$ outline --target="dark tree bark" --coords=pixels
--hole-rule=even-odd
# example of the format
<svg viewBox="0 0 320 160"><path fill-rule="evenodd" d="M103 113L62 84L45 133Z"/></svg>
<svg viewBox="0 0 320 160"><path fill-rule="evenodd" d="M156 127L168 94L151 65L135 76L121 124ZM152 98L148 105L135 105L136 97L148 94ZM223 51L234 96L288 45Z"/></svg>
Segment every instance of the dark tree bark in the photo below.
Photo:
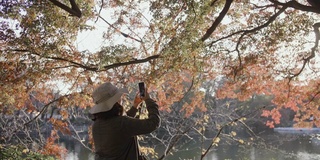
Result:
<svg viewBox="0 0 320 160"><path fill-rule="evenodd" d="M75 0L69 0L71 5L71 8L60 2L56 0L50 0L53 4L57 6L71 14L71 15L76 16L80 18L81 18L82 14L81 11L78 6L75 2Z"/></svg>
<svg viewBox="0 0 320 160"><path fill-rule="evenodd" d="M318 0L307 0L310 5L319 9L320 9L320 1Z"/></svg>

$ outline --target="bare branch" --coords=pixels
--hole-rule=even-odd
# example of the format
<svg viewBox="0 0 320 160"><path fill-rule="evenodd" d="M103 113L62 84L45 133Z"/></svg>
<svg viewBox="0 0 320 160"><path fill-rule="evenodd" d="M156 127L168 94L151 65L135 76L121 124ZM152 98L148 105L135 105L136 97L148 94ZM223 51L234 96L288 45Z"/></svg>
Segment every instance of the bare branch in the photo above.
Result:
<svg viewBox="0 0 320 160"><path fill-rule="evenodd" d="M62 99L63 98L67 97L70 95L65 95L63 96L62 96L58 98L51 101L44 106L43 107L39 113L34 117L32 117L34 118L28 121L29 122L24 123L24 126L26 126L35 120L41 115L45 112L48 107L55 102L56 102Z"/></svg>
<svg viewBox="0 0 320 160"><path fill-rule="evenodd" d="M216 135L213 139L212 142L206 150L201 156L201 160L205 157L210 150L216 142L216 139L218 139L224 128L234 123L239 121L243 118L245 118L257 112L266 107L267 106L262 106L264 107L261 107L253 111L238 118L232 120L228 122L219 129Z"/></svg>
<svg viewBox="0 0 320 160"><path fill-rule="evenodd" d="M85 144L83 138L78 134L84 131L80 130L79 132L75 127L70 121L69 119L67 120L68 124L72 130L75 134L76 135L72 136L72 138L78 141L82 146L91 151L93 151L89 146Z"/></svg>
<svg viewBox="0 0 320 160"><path fill-rule="evenodd" d="M188 127L183 131L178 130L176 134L175 134L170 138L170 142L168 147L166 148L165 153L157 160L161 160L165 158L166 156L174 147L183 136L193 128L191 124L189 127ZM182 133L179 133L180 132Z"/></svg>

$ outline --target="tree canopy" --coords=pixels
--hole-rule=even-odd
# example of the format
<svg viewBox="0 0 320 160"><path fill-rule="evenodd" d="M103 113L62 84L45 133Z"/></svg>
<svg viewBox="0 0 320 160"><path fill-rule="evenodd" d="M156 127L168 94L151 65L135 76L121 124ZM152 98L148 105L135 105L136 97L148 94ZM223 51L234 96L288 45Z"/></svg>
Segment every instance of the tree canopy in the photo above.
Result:
<svg viewBox="0 0 320 160"><path fill-rule="evenodd" d="M319 19L320 7L313 3L302 0L241 0L213 0L155 1L134 0L128 1L119 0L109 1L75 0L25 1L12 0L0 2L0 64L0 113L4 116L12 115L19 111L36 115L21 124L21 130L43 114L53 104L61 109L59 114L66 119L70 116L66 110L72 106L87 109L92 106L91 93L98 84L109 81L120 87L127 87L131 93L135 93L138 81L145 81L150 91L163 111L172 111L175 103L179 101L192 91L194 93L189 101L185 101L180 110L188 118L195 110L205 112L208 106L204 105L206 91L218 98L233 98L245 101L256 95L270 96L275 107L263 111L262 115L268 118L265 125L272 127L281 123L280 109L288 108L296 112L295 121L297 126L320 125L319 99L320 93L319 68L320 70L318 44L320 36L319 31ZM94 30L98 23L105 25L104 34L97 38L103 38L99 51L81 50L77 47L76 40L79 33ZM220 81L221 85L213 90L203 86L205 82ZM63 121L51 119L52 124L59 130L66 125ZM314 121L307 123L303 121L313 115ZM0 134L0 139L6 139L8 135Z"/></svg>

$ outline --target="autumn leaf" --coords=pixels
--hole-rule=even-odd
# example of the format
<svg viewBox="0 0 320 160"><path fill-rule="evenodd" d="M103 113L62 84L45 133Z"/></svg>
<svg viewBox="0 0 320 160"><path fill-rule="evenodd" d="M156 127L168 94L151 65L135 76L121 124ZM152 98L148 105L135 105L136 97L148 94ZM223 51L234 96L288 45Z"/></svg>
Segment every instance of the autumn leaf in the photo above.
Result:
<svg viewBox="0 0 320 160"><path fill-rule="evenodd" d="M70 135L71 133L71 132L68 126L69 126L68 123L58 119L51 118L49 121L51 122L55 130L60 131L64 134L66 134Z"/></svg>
<svg viewBox="0 0 320 160"><path fill-rule="evenodd" d="M234 137L238 134L237 133L233 131L229 134Z"/></svg>
<svg viewBox="0 0 320 160"><path fill-rule="evenodd" d="M213 140L213 145L218 146L219 142L220 142L220 138L219 137L215 137Z"/></svg>

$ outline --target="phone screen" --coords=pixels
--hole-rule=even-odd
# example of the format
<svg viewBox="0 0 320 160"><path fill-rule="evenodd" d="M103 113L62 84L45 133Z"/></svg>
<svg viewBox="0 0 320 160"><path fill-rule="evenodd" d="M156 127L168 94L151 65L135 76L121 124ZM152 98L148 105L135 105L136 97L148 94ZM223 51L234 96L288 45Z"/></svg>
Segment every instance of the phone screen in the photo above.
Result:
<svg viewBox="0 0 320 160"><path fill-rule="evenodd" d="M144 82L140 82L139 85L139 92L141 97L144 97L145 95L145 86Z"/></svg>

